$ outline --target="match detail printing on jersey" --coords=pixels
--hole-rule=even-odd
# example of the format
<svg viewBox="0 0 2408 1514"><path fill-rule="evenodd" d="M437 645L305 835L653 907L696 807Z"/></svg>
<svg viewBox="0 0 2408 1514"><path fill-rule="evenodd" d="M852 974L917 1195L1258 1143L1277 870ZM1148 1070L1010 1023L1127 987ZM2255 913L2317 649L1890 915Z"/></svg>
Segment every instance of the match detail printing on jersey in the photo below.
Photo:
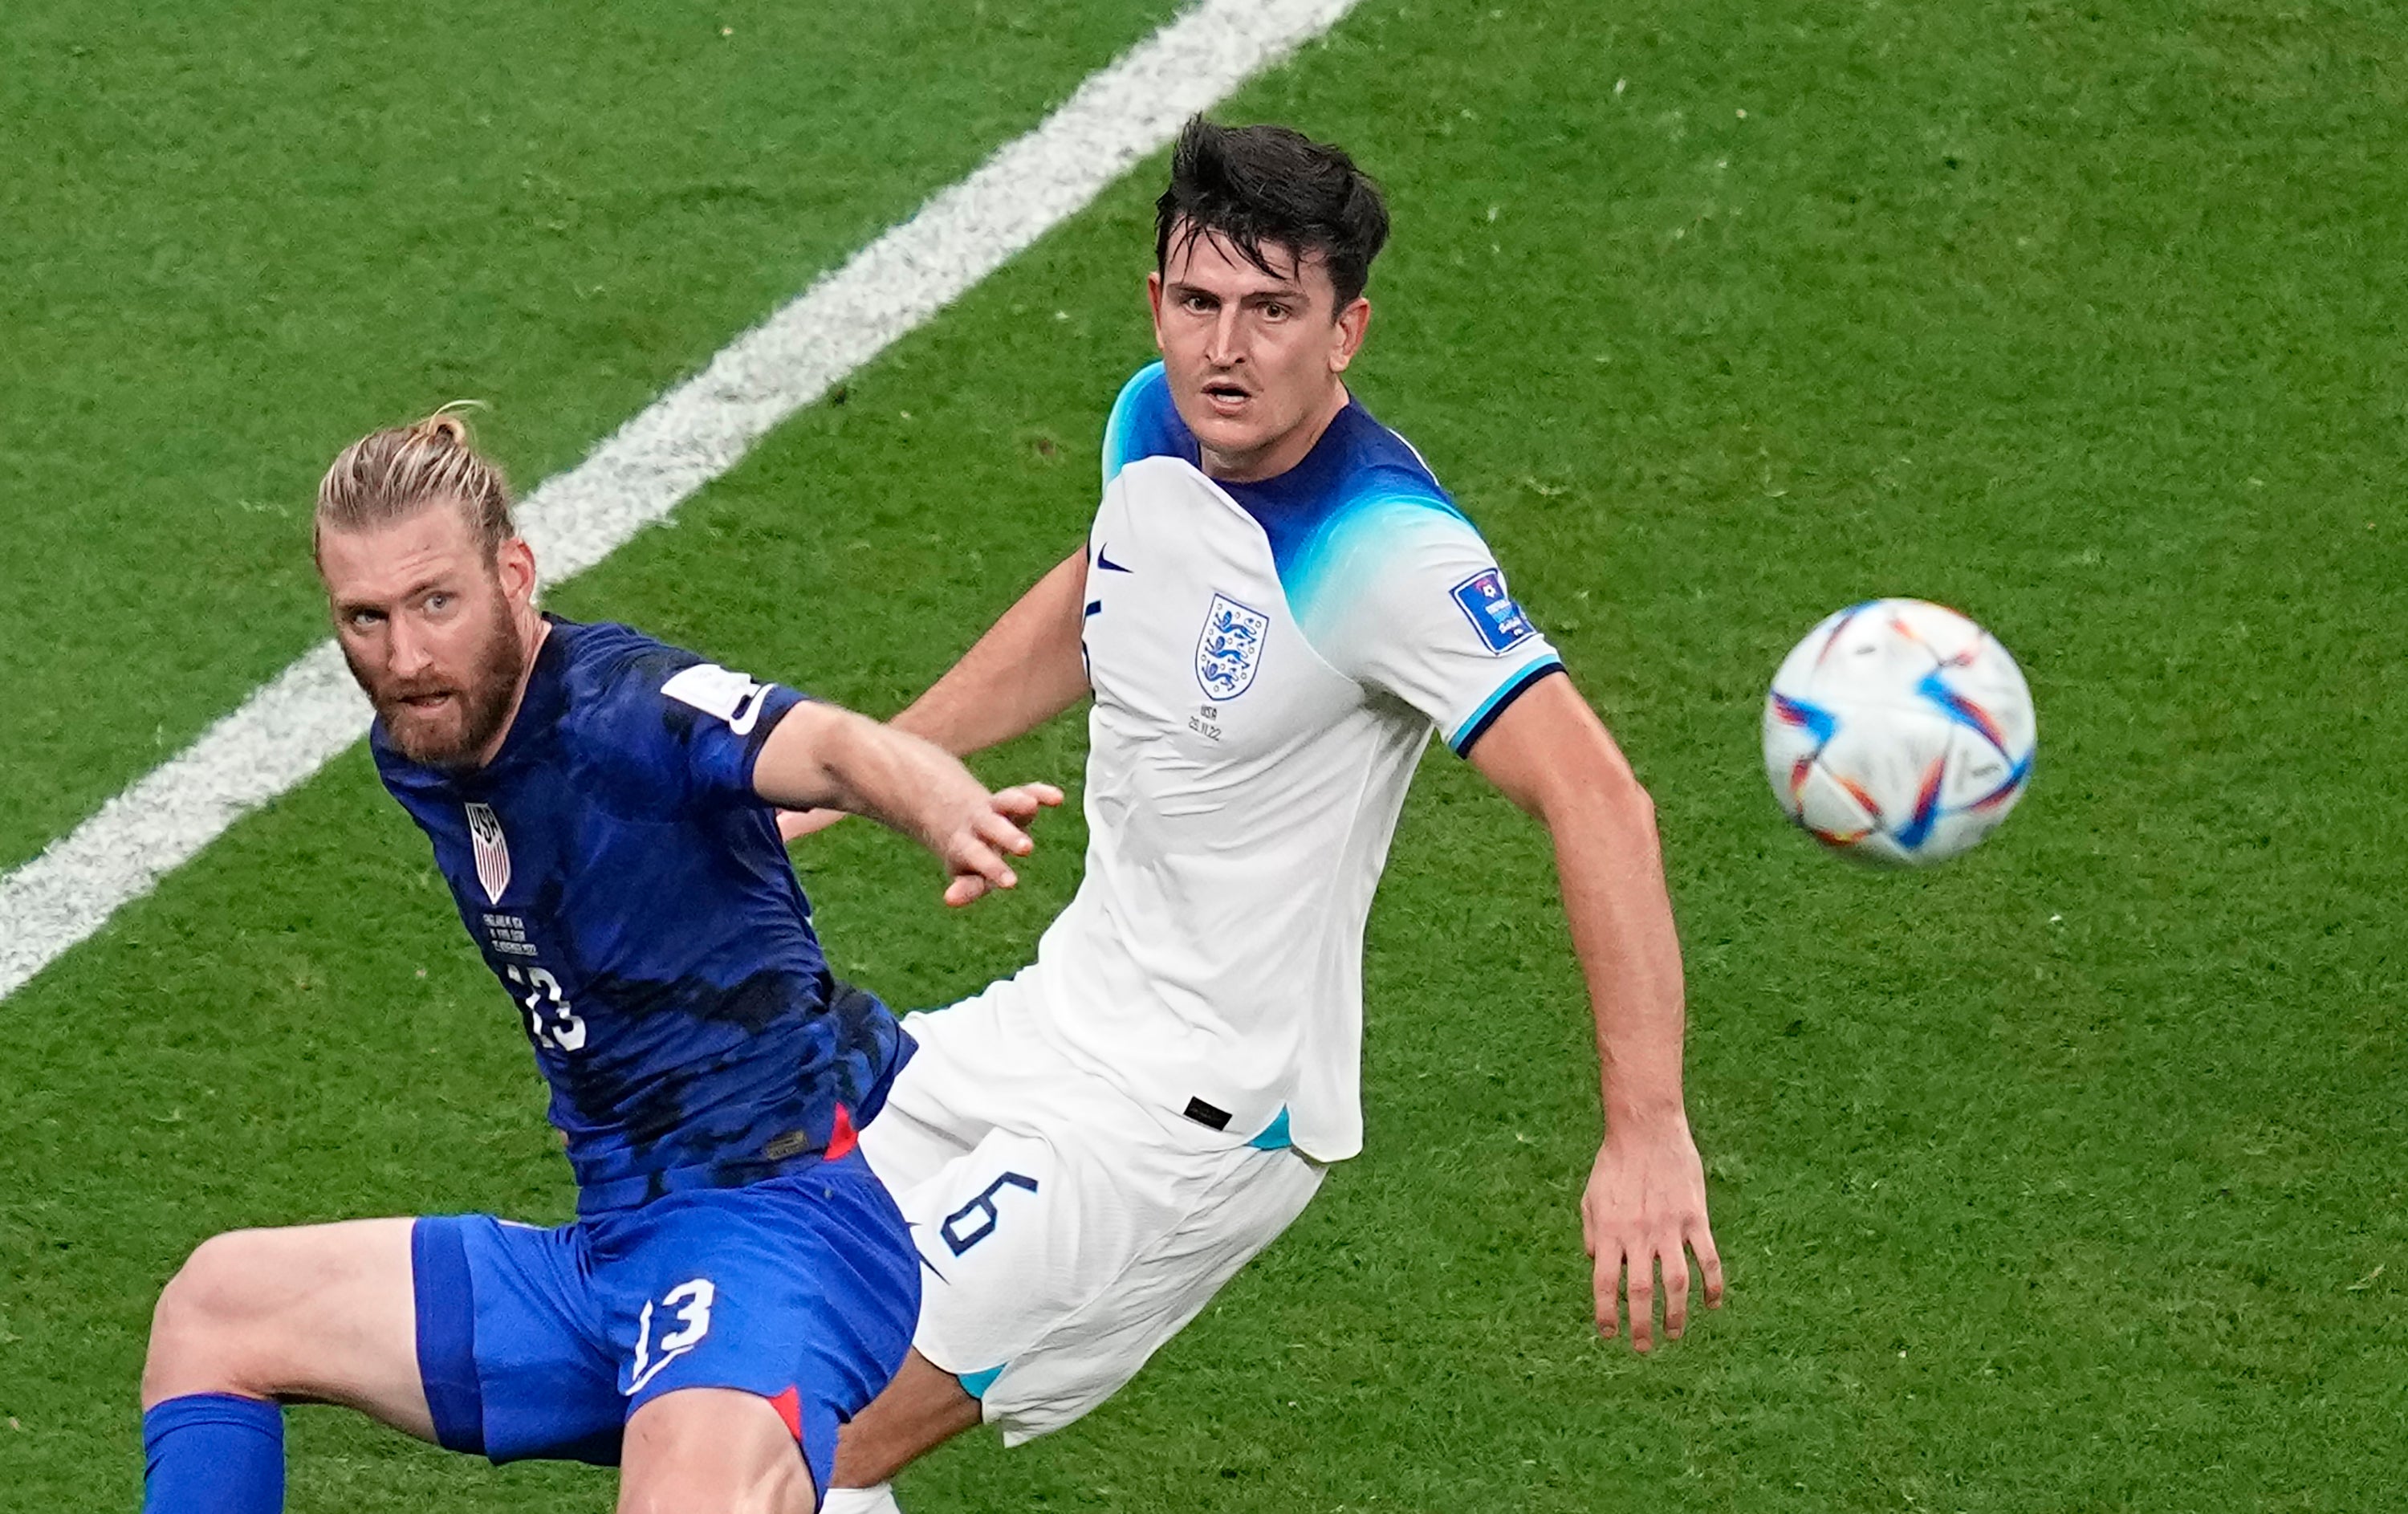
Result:
<svg viewBox="0 0 2408 1514"><path fill-rule="evenodd" d="M1084 881L1024 976L1040 1029L1070 1056L1164 1108L1207 1107L1231 1140L1265 1139L1284 1115L1289 1139L1312 1157L1335 1161L1358 1151L1361 952L1365 918L1415 762L1434 727L1462 754L1518 694L1561 664L1514 601L1488 548L1408 444L1351 402L1303 461L1280 478L1242 485L1208 479L1156 364L1125 387L1106 429L1103 499L1091 534L1084 642L1094 697L1085 809L1091 832Z"/></svg>
<svg viewBox="0 0 2408 1514"><path fill-rule="evenodd" d="M874 1115L910 1047L883 1004L830 975L769 808L752 792L752 766L765 741L803 696L717 667L623 627L548 618L551 627L503 749L484 768L458 773L408 762L376 726L370 743L380 777L427 834L465 924L517 1008L552 1092L551 1119L566 1135L582 1215L632 1207L670 1190L741 1186L807 1165Z"/></svg>

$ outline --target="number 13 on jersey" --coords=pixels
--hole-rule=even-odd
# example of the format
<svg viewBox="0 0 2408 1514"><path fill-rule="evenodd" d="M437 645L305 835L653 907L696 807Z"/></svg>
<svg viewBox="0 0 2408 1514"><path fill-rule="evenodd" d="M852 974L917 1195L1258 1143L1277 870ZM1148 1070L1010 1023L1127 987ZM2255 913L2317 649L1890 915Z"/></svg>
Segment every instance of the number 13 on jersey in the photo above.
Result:
<svg viewBox="0 0 2408 1514"><path fill-rule="evenodd" d="M582 1020L574 1014L555 976L542 967L511 965L505 969L515 997L526 1014L528 1035L538 1048L575 1052L585 1045L586 1028Z"/></svg>

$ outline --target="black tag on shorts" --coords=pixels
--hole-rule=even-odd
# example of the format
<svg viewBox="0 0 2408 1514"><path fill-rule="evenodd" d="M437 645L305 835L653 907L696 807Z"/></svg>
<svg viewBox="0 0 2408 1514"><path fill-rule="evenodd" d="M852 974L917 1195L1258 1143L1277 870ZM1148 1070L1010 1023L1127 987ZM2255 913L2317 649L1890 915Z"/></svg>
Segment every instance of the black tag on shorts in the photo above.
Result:
<svg viewBox="0 0 2408 1514"><path fill-rule="evenodd" d="M1184 1117L1217 1132L1226 1130L1232 1117L1230 1114L1198 1098L1192 1097L1183 1112Z"/></svg>

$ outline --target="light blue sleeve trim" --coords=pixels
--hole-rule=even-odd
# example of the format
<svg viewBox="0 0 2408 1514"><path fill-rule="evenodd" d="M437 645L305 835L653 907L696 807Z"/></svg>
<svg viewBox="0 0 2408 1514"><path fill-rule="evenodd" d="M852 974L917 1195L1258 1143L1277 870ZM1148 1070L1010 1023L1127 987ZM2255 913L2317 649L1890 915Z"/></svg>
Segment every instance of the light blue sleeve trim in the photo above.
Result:
<svg viewBox="0 0 2408 1514"><path fill-rule="evenodd" d="M986 1370L961 1374L957 1379L964 1390L974 1398L982 1399L1004 1369L1003 1364Z"/></svg>
<svg viewBox="0 0 2408 1514"><path fill-rule="evenodd" d="M1559 655L1550 652L1543 656L1518 668L1447 738L1449 747L1460 757L1506 704L1548 673L1562 670L1563 665Z"/></svg>
<svg viewBox="0 0 2408 1514"><path fill-rule="evenodd" d="M1346 497L1324 518L1301 532L1286 522L1271 538L1275 562L1292 610L1309 640L1326 637L1333 625L1353 609L1362 594L1387 576L1402 553L1410 552L1416 528L1460 529L1477 540L1477 531L1442 493L1384 489Z"/></svg>
<svg viewBox="0 0 2408 1514"><path fill-rule="evenodd" d="M1108 417L1101 454L1102 484L1108 487L1123 468L1134 458L1129 451L1139 407L1143 401L1145 390L1164 374L1164 365L1158 361L1143 368L1129 379L1119 393Z"/></svg>
<svg viewBox="0 0 2408 1514"><path fill-rule="evenodd" d="M1269 1126L1246 1144L1251 1147L1266 1150L1284 1149L1293 1146L1290 1131L1290 1110L1283 1104Z"/></svg>

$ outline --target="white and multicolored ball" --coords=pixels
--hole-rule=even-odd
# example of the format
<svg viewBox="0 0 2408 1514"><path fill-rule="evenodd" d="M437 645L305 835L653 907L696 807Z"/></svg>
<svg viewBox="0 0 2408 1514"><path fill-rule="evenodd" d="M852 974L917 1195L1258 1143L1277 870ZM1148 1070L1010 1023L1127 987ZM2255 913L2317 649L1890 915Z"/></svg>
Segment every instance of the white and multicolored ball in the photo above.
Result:
<svg viewBox="0 0 2408 1514"><path fill-rule="evenodd" d="M1952 610L1922 600L1895 598L1862 602L1825 618L1784 660L1769 691L1762 726L1767 775L1784 813L1828 847L1868 861L1912 866L1943 860L1972 848L2006 817L2030 781L2036 748L2036 714L2022 672L2005 647L1974 622Z"/></svg>

